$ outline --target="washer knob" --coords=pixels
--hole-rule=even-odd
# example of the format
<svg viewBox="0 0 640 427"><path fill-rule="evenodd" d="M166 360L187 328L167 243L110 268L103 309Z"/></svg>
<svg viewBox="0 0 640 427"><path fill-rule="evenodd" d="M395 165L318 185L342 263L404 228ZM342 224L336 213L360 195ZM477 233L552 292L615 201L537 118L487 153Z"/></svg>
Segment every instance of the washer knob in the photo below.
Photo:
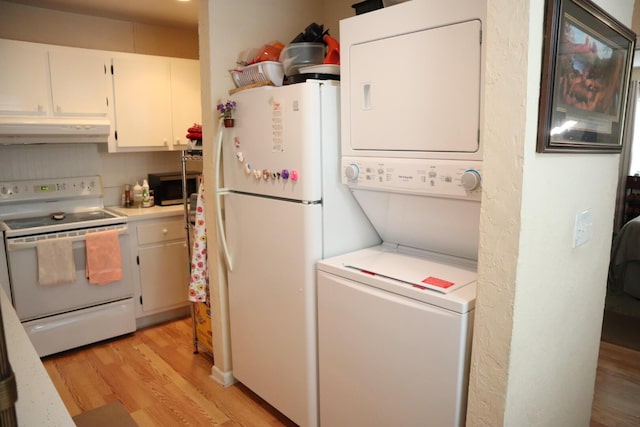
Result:
<svg viewBox="0 0 640 427"><path fill-rule="evenodd" d="M359 175L359 168L357 164L353 163L351 163L345 167L344 173L348 180L351 181L356 181Z"/></svg>
<svg viewBox="0 0 640 427"><path fill-rule="evenodd" d="M481 177L480 172L474 169L470 169L465 171L462 175L461 180L461 184L464 189L468 191L473 191L480 187L481 181Z"/></svg>

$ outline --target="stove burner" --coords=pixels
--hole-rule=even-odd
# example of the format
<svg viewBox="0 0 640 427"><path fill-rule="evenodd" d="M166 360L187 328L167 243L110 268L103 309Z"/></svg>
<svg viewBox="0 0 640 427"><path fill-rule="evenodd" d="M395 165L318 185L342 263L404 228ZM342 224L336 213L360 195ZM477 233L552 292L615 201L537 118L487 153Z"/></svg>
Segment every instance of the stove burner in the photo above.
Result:
<svg viewBox="0 0 640 427"><path fill-rule="evenodd" d="M63 212L56 212L51 214L51 219L56 220L63 220L65 217L65 213Z"/></svg>

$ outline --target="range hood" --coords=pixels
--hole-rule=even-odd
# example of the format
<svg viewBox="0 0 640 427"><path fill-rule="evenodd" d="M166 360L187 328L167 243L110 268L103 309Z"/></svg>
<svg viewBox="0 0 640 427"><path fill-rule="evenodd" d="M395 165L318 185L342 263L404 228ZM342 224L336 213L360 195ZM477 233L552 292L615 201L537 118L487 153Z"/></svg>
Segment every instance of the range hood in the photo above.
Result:
<svg viewBox="0 0 640 427"><path fill-rule="evenodd" d="M28 118L0 117L0 144L70 143L106 143L111 128L110 121L105 118L70 118L32 117Z"/></svg>

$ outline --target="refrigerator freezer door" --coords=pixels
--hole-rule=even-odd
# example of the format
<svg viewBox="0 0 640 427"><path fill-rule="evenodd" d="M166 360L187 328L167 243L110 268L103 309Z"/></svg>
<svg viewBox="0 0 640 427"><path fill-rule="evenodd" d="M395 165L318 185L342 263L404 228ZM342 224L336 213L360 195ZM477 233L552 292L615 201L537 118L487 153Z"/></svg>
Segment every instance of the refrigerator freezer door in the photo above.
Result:
<svg viewBox="0 0 640 427"><path fill-rule="evenodd" d="M315 262L321 258L321 204L308 205L234 193L225 196L225 210L227 235L234 264L233 272L228 272L229 302L233 375L240 381L300 426L317 426L317 387L315 285Z"/></svg>
<svg viewBox="0 0 640 427"><path fill-rule="evenodd" d="M280 87L262 87L239 92L231 98L237 102L234 127L226 129L223 142L224 182L225 187L231 190L299 200L321 200L321 147L323 136L321 109L321 91L328 90L339 93L339 87L317 81ZM337 102L335 108L329 113L338 116Z"/></svg>

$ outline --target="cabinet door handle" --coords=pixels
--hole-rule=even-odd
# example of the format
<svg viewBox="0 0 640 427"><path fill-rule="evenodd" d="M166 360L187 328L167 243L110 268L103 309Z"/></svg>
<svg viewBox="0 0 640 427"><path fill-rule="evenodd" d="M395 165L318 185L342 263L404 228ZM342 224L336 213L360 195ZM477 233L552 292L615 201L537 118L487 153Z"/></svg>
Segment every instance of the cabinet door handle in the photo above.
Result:
<svg viewBox="0 0 640 427"><path fill-rule="evenodd" d="M164 228L162 232L164 233L162 234L167 234L168 233L168 229Z"/></svg>

